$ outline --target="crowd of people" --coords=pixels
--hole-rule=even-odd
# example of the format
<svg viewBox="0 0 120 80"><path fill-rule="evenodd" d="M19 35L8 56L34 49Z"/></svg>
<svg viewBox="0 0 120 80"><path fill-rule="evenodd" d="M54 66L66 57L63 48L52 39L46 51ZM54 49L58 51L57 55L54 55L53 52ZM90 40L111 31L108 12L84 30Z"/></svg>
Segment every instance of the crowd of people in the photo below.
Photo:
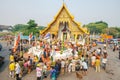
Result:
<svg viewBox="0 0 120 80"><path fill-rule="evenodd" d="M39 46L43 49L44 49L43 55L39 55L41 56L39 57L36 55L33 56L35 57L28 56L28 58L24 58L23 53L20 51L14 52L16 53L11 52L10 57L9 72L10 70L10 77L15 78L17 79L15 80L21 80L22 76L26 76L24 75L31 73L32 70L36 70L36 74L37 80L42 80L46 78L50 78L50 80L55 80L60 76L58 75L63 75L67 73L70 73L78 71L82 73L82 75L87 75L88 73L88 69L90 68L94 68L96 72L100 72L101 68L105 70L106 70L106 66L108 59L107 60L108 55L107 50L107 46L96 48L94 48L98 45L92 43L88 45L79 45L71 43L70 42L69 47L67 44L67 42L64 42L64 46L66 50L67 48L67 47L71 48L72 50L72 57L66 58L57 59L53 60L53 56L51 56L52 52L52 50L61 50L62 45L61 41L58 41L53 44L51 43L47 43L41 40ZM79 53L76 55L78 55L76 58L75 53L75 52ZM58 48L56 48L52 46L56 46Z"/></svg>

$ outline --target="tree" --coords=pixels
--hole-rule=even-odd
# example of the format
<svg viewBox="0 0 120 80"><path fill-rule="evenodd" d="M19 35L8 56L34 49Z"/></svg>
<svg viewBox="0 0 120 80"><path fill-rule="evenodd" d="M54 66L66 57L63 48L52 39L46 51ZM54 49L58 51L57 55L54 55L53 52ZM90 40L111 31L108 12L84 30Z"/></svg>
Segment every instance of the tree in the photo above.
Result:
<svg viewBox="0 0 120 80"><path fill-rule="evenodd" d="M27 23L29 27L27 28L31 29L29 28L33 28L37 27L37 22L36 24L34 20L29 20Z"/></svg>
<svg viewBox="0 0 120 80"><path fill-rule="evenodd" d="M30 20L26 23L28 24L28 28L27 31L28 29L27 33L24 34L29 35L31 33L33 33L33 35L39 34L39 30L37 28L37 22L36 24L34 20Z"/></svg>
<svg viewBox="0 0 120 80"><path fill-rule="evenodd" d="M111 28L106 28L102 30L104 34L105 33L109 35L113 35L114 38L118 37L119 31L115 29L117 28L114 27L109 27Z"/></svg>
<svg viewBox="0 0 120 80"><path fill-rule="evenodd" d="M30 33L34 33L32 34L38 36L39 35L39 31L45 29L45 27L43 26L37 26L37 22L36 24L34 20L30 20L27 22L27 26L26 24L17 24L13 27L12 32L16 33L17 31L17 33L20 32L21 32L25 35L29 35Z"/></svg>
<svg viewBox="0 0 120 80"><path fill-rule="evenodd" d="M21 24L16 24L15 26L14 24L12 31L13 33L20 32L25 32L25 30L29 27L27 25Z"/></svg>
<svg viewBox="0 0 120 80"><path fill-rule="evenodd" d="M90 23L86 25L83 26L87 27L91 34L94 33L102 33L102 30L106 28L108 28L108 24L107 23L102 21L97 21L99 22Z"/></svg>

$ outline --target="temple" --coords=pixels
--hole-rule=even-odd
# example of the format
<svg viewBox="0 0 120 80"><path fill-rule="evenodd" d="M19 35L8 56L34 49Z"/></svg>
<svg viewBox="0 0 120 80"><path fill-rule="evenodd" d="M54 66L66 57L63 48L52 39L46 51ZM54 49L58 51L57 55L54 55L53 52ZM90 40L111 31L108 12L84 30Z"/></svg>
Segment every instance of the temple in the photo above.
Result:
<svg viewBox="0 0 120 80"><path fill-rule="evenodd" d="M62 7L61 8L57 14L54 18L54 20L49 24L48 24L47 28L43 29L45 30L40 31L40 34L43 35L47 34L49 31L51 35L51 39L56 38L60 40L64 40L62 39L66 40L69 40L74 39L72 40L79 39L80 39L84 37L84 35L88 34L88 32L86 28L82 28L80 23L79 23L74 20L74 16L70 14L70 13L67 8L65 4L63 3Z"/></svg>

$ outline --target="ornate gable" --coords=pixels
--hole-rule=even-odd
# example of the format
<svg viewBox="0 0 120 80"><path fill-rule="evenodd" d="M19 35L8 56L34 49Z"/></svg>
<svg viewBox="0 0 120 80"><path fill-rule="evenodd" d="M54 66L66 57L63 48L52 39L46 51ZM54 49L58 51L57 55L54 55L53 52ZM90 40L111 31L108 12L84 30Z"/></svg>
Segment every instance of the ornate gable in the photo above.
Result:
<svg viewBox="0 0 120 80"><path fill-rule="evenodd" d="M73 19L74 18L73 15L72 16L66 7L64 3L60 10L57 14L54 19L63 18L69 18Z"/></svg>
<svg viewBox="0 0 120 80"><path fill-rule="evenodd" d="M59 25L58 24L60 24L60 22L63 22L64 23L64 22L68 22L69 23L69 26L71 28L71 30L73 30L74 31L75 30L76 31L77 30L77 32L80 31L81 33L86 33L86 31L82 27L80 27L80 23L78 23L78 22L74 21L74 16L70 14L70 12L68 10L65 4L63 3L62 7L61 8L55 17L55 16L53 21L52 20L50 24L48 24L48 27L45 30L41 31L41 34L43 34L43 33L46 34L47 32L51 32L54 33L54 32L56 33L55 30L58 31L58 27ZM73 30L73 29L75 29Z"/></svg>

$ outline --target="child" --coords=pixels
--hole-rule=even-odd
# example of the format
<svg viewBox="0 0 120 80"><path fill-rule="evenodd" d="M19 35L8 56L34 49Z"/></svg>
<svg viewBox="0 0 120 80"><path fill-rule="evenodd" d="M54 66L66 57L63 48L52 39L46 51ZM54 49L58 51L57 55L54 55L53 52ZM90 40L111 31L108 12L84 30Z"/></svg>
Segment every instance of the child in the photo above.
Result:
<svg viewBox="0 0 120 80"><path fill-rule="evenodd" d="M15 64L12 60L12 62L10 62L9 67L10 73L10 77L14 78L15 72Z"/></svg>
<svg viewBox="0 0 120 80"><path fill-rule="evenodd" d="M50 72L50 76L51 80L56 80L56 71L52 65L52 68Z"/></svg>
<svg viewBox="0 0 120 80"><path fill-rule="evenodd" d="M91 58L91 66L94 67L96 59L96 57L94 53Z"/></svg>
<svg viewBox="0 0 120 80"><path fill-rule="evenodd" d="M103 68L105 71L106 67L107 59L105 55L102 60Z"/></svg>
<svg viewBox="0 0 120 80"><path fill-rule="evenodd" d="M41 64L37 64L36 70L37 80L42 80L41 77L42 79L41 75L42 77L42 69L40 65Z"/></svg>
<svg viewBox="0 0 120 80"><path fill-rule="evenodd" d="M72 70L72 62L70 62L68 68L68 69L69 74Z"/></svg>
<svg viewBox="0 0 120 80"><path fill-rule="evenodd" d="M12 53L9 58L11 60L9 61L14 61L14 57Z"/></svg>
<svg viewBox="0 0 120 80"><path fill-rule="evenodd" d="M77 63L75 69L76 71L80 71L80 65L81 64Z"/></svg>
<svg viewBox="0 0 120 80"><path fill-rule="evenodd" d="M88 67L86 62L85 59L82 63L82 70L84 71L84 75L88 75L87 74Z"/></svg>
<svg viewBox="0 0 120 80"><path fill-rule="evenodd" d="M47 78L47 69L46 62L43 66L43 74L44 78Z"/></svg>
<svg viewBox="0 0 120 80"><path fill-rule="evenodd" d="M96 72L100 72L100 60L97 56L97 58L95 62Z"/></svg>

